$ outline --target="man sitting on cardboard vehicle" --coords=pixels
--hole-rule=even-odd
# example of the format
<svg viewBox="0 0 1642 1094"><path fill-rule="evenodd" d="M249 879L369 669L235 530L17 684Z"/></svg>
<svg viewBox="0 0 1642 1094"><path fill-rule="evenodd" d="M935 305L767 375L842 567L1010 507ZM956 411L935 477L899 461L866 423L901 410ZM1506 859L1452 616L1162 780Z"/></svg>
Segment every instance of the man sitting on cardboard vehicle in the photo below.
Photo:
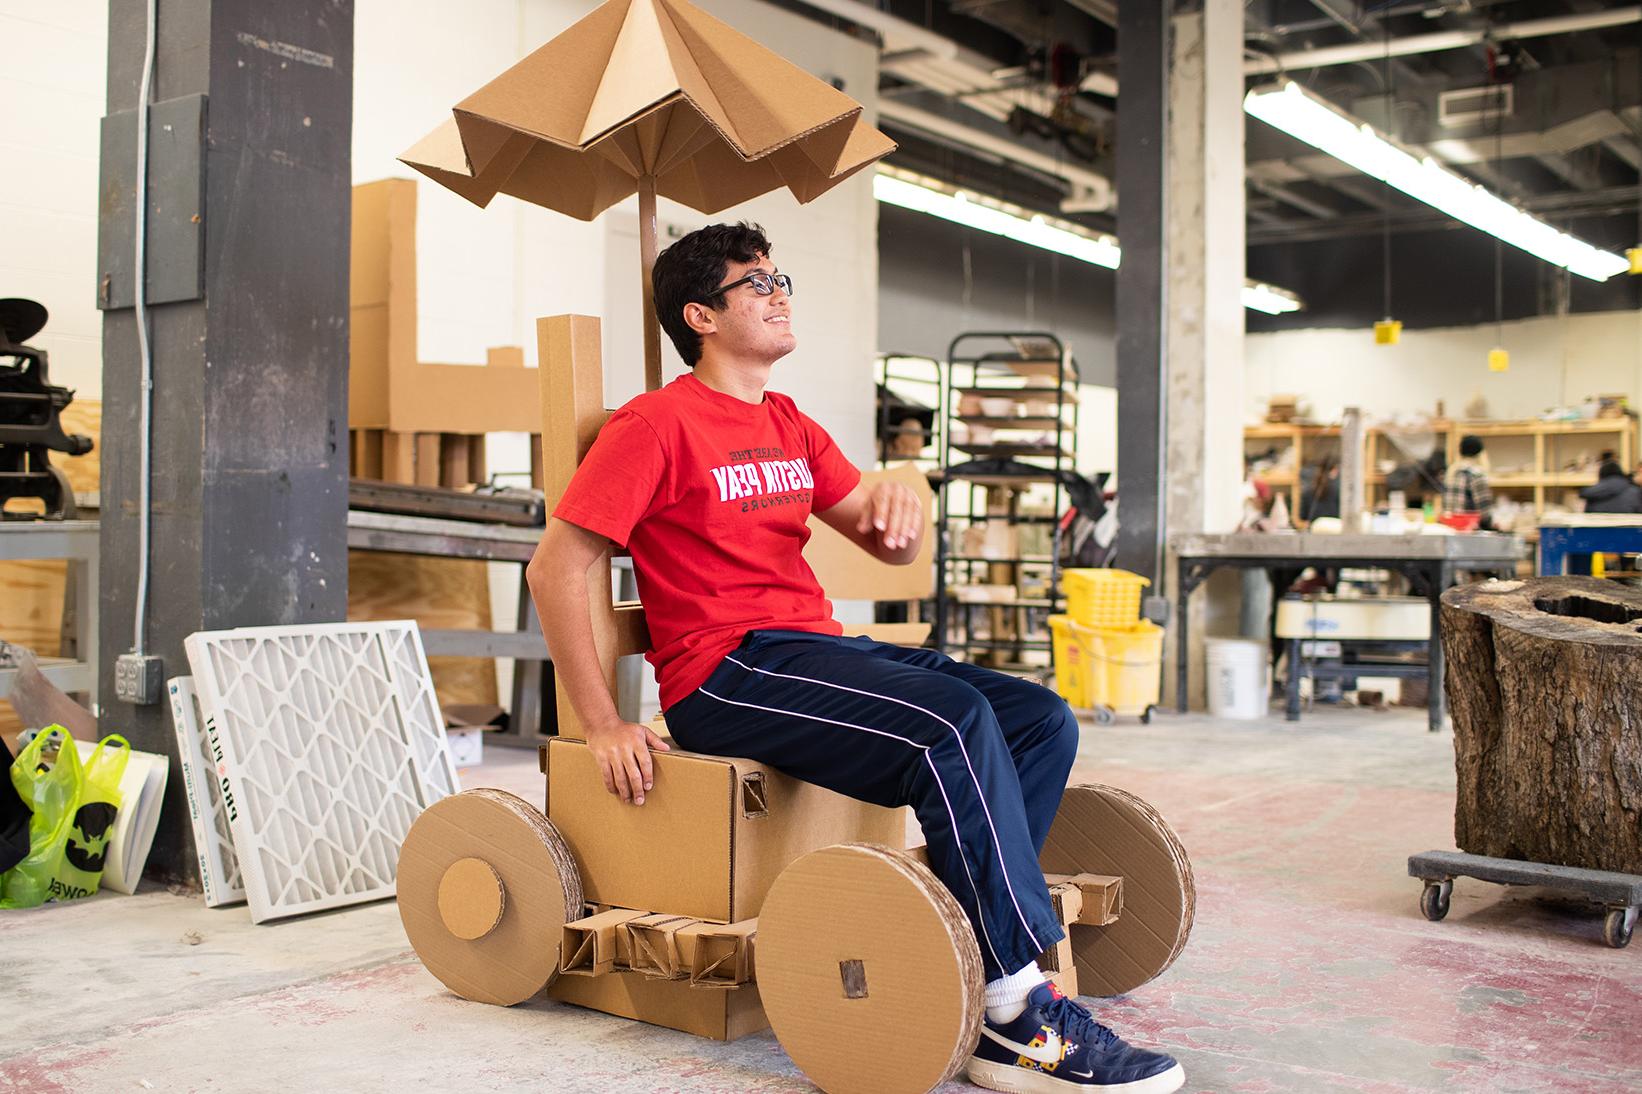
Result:
<svg viewBox="0 0 1642 1094"><path fill-rule="evenodd" d="M1049 689L941 655L845 636L802 553L812 512L880 560L903 565L917 558L925 521L922 504L906 486L884 483L869 491L823 429L767 385L773 364L793 350L792 279L771 262L769 242L757 226L720 224L686 235L657 258L653 279L659 321L692 371L625 404L605 425L556 509L528 571L554 664L601 766L607 789L640 807L653 784L650 751L668 748L652 731L618 716L595 657L586 574L611 543L629 547L646 615L666 722L675 741L693 751L751 758L845 795L885 806L913 806L927 841L930 866L970 916L986 968L987 1021L968 1073L980 1086L1017 1091L1123 1090L1127 1094L1160 1094L1180 1088L1184 1072L1172 1057L1130 1047L1044 980L1035 959L1063 937L1037 860L1075 760L1079 725L1065 703Z"/></svg>

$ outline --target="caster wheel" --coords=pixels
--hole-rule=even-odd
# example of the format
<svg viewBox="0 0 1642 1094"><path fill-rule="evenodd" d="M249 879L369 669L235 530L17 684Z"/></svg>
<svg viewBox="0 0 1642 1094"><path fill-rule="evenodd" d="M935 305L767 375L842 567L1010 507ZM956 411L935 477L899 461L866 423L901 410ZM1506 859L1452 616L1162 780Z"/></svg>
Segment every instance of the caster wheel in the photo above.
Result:
<svg viewBox="0 0 1642 1094"><path fill-rule="evenodd" d="M1140 720L1142 724L1150 724L1156 707L1148 705L1143 711L1140 716Z"/></svg>
<svg viewBox="0 0 1642 1094"><path fill-rule="evenodd" d="M1095 708L1095 717L1097 724L1104 726L1109 726L1115 724L1116 718L1115 712L1111 707L1102 706Z"/></svg>
<svg viewBox="0 0 1642 1094"><path fill-rule="evenodd" d="M1067 788L1039 860L1045 873L1065 874L1087 873L1125 877L1122 911L1115 922L1103 927L1075 924L1069 929L1080 994L1094 996L1117 996L1144 985L1165 971L1184 949L1195 915L1195 888L1188 854L1169 825L1153 807L1128 792L1109 786L1086 785ZM1143 876L1150 879L1144 887L1136 882Z"/></svg>
<svg viewBox="0 0 1642 1094"><path fill-rule="evenodd" d="M1421 910L1426 919L1433 922L1441 921L1449 912L1452 887L1452 880L1443 881L1426 881L1421 898Z"/></svg>
<svg viewBox="0 0 1642 1094"><path fill-rule="evenodd" d="M1631 940L1638 913L1638 908L1609 908L1605 919L1603 936L1606 944L1613 948L1625 948Z"/></svg>
<svg viewBox="0 0 1642 1094"><path fill-rule="evenodd" d="M567 845L547 818L516 795L492 789L475 789L445 798L424 811L412 826L404 842L397 873L398 906L406 934L425 967L454 993L470 1000L506 1006L528 1000L558 976L558 943L564 924L582 915L583 891L578 869Z"/></svg>
<svg viewBox="0 0 1642 1094"><path fill-rule="evenodd" d="M975 934L956 899L929 870L902 853L864 843L826 847L797 859L778 877L760 909L756 959L758 990L776 1037L797 1066L826 1094L923 1094L959 1073L975 1048L984 1012L984 975ZM882 925L897 923L899 938L891 940Z"/></svg>

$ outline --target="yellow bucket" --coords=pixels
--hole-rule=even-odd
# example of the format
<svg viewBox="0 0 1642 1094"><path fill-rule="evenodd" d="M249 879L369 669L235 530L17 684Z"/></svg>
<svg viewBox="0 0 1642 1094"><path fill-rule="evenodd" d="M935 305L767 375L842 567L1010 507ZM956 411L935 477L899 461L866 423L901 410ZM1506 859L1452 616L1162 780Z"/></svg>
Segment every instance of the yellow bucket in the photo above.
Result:
<svg viewBox="0 0 1642 1094"><path fill-rule="evenodd" d="M1081 626L1099 628L1130 628L1139 620L1142 592L1151 582L1143 576L1117 569L1073 568L1062 571L1062 583L1068 599L1067 613Z"/></svg>
<svg viewBox="0 0 1642 1094"><path fill-rule="evenodd" d="M1159 702L1164 628L1142 620L1121 628L1094 628L1083 626L1067 615L1054 615L1049 618L1053 638L1057 692L1073 707L1126 715L1142 715Z"/></svg>

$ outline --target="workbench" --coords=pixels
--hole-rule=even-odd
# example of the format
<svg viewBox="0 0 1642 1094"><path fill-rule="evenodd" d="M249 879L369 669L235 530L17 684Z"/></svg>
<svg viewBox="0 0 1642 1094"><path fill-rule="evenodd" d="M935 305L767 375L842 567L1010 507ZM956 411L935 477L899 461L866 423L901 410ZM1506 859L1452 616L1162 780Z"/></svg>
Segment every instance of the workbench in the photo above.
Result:
<svg viewBox="0 0 1642 1094"><path fill-rule="evenodd" d="M1539 527L1539 559L1537 572L1539 576L1556 576L1591 573L1591 556L1600 553L1642 553L1642 514L1561 514L1544 516Z"/></svg>
<svg viewBox="0 0 1642 1094"><path fill-rule="evenodd" d="M0 522L0 560L64 559L69 562L68 587L63 652L65 656L38 658L43 676L63 692L85 696L85 705L95 709L98 673L99 547L99 523L95 520L35 520ZM16 668L0 668L0 699L9 695L16 675Z"/></svg>
<svg viewBox="0 0 1642 1094"><path fill-rule="evenodd" d="M1297 533L1186 534L1171 538L1169 546L1176 559L1176 640L1177 708L1184 713L1188 708L1189 601L1192 593L1215 571L1223 568L1277 570L1360 568L1380 568L1403 574L1430 603L1431 635L1428 655L1429 729L1442 729L1445 713L1440 615L1440 596L1461 574L1475 572L1506 578L1515 577L1517 561L1525 556L1526 546L1520 538L1504 534L1427 535L1325 534Z"/></svg>
<svg viewBox="0 0 1642 1094"><path fill-rule="evenodd" d="M552 701L552 690L543 687L544 665L551 662L530 595L524 584L522 567L529 562L544 531L540 528L350 510L348 514L348 548L521 564L520 599L516 631L507 632L472 629L421 629L423 646L427 655L512 659L516 661L508 730L486 734L488 742L534 747L548 739L541 732L544 703ZM633 660L618 666L618 705L624 717L637 721L642 668ZM637 599L629 557L613 559L622 599Z"/></svg>

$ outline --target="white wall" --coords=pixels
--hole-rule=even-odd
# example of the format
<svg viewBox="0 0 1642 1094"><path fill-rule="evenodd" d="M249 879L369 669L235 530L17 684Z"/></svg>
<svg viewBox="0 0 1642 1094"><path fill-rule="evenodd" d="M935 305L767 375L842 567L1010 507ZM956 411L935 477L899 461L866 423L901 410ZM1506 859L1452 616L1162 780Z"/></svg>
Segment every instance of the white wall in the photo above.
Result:
<svg viewBox="0 0 1642 1094"><path fill-rule="evenodd" d="M1595 394L1625 393L1634 405L1642 403L1642 310L1542 318L1505 323L1502 337L1495 325L1406 331L1396 346L1376 346L1370 329L1324 329L1247 334L1245 420L1261 419L1269 395L1291 393L1310 398L1314 420L1336 422L1345 406L1357 405L1373 417L1433 412L1439 399L1450 417L1463 416L1465 405L1480 393L1487 401L1489 418L1528 418L1551 406L1575 403ZM1489 373L1485 354L1498 343L1510 352L1510 367L1505 373Z"/></svg>
<svg viewBox="0 0 1642 1094"><path fill-rule="evenodd" d="M97 199L100 120L105 110L107 4L53 0L5 0L0 3L0 42L5 43L6 60L0 71L0 154L7 166L0 177L0 295L38 299L50 312L47 328L30 343L48 351L51 381L76 389L82 398L99 399L101 387L101 316L95 306Z"/></svg>

